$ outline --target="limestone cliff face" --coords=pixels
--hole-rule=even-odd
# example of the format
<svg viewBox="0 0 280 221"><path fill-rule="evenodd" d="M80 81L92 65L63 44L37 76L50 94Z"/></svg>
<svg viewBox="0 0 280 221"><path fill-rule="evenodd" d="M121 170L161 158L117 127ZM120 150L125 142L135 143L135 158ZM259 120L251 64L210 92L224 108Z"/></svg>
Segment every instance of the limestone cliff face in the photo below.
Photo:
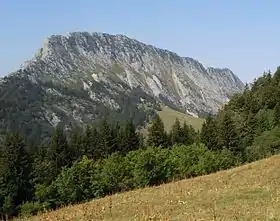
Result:
<svg viewBox="0 0 280 221"><path fill-rule="evenodd" d="M54 35L46 39L42 47L31 60L24 63L19 71L11 74L2 81L1 92L8 85L16 78L19 84L24 81L41 91L41 99L46 101L38 106L41 116L53 126L67 118L81 122L94 120L97 116L96 109L101 105L110 110L117 112L123 112L123 99L129 100L133 94L133 105L139 109L140 105L144 110L152 109L162 103L190 114L195 115L202 113L216 112L221 105L225 104L233 93L242 91L244 85L229 69L207 68L197 61L191 58L181 57L172 52L154 47L129 38L123 35L113 35L101 33L74 32L67 35ZM61 110L59 115L54 106ZM75 93L69 93L69 90L75 90ZM68 99L73 101L67 104Z"/></svg>

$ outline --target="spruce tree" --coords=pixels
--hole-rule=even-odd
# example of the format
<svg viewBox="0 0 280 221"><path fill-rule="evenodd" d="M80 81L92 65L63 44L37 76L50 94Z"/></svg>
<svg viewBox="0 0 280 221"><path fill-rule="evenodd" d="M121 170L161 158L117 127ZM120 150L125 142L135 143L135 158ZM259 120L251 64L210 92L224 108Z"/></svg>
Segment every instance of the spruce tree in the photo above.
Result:
<svg viewBox="0 0 280 221"><path fill-rule="evenodd" d="M184 143L184 144L189 145L193 144L194 142L198 140L198 135L193 126L192 125L188 125L185 121L183 127L183 137L185 138Z"/></svg>
<svg viewBox="0 0 280 221"><path fill-rule="evenodd" d="M69 166L72 164L74 156L73 157L74 154L68 144L66 135L65 134L62 128L56 128L55 132L51 138L50 144L47 155L47 160L50 162L51 172L50 176L51 180L54 180L60 172L62 168L62 167Z"/></svg>
<svg viewBox="0 0 280 221"><path fill-rule="evenodd" d="M104 120L102 123L100 130L100 146L101 154L104 158L105 157L118 150L119 132L119 124L113 125L114 124L109 124L107 120Z"/></svg>
<svg viewBox="0 0 280 221"><path fill-rule="evenodd" d="M183 132L183 128L181 128L180 121L176 118L175 122L172 127L170 133L170 137L171 145L180 144L184 143L184 137L185 139Z"/></svg>
<svg viewBox="0 0 280 221"><path fill-rule="evenodd" d="M95 127L91 126L87 126L83 137L83 145L82 143L83 149L83 155L85 155L89 158L91 159L92 158L96 159L100 158L100 149L98 143L98 133Z"/></svg>
<svg viewBox="0 0 280 221"><path fill-rule="evenodd" d="M83 140L84 133L79 130L75 129L72 133L70 139L70 144L69 142L70 147L73 152L74 159L72 160L76 160L83 156L85 153L84 145Z"/></svg>
<svg viewBox="0 0 280 221"><path fill-rule="evenodd" d="M100 158L101 154L99 140L99 134L96 128L97 127L87 125L85 129L85 131L74 131L71 137L71 150L78 154L79 159L80 158L85 155L86 156L91 159L96 159Z"/></svg>
<svg viewBox="0 0 280 221"><path fill-rule="evenodd" d="M26 201L31 200L33 196L32 171L32 160L26 148L26 144L23 138L18 134L8 134L6 137L3 148L1 152L0 165L0 195L1 215L11 215L17 213L18 207L22 202Z"/></svg>
<svg viewBox="0 0 280 221"><path fill-rule="evenodd" d="M278 85L280 82L280 66L278 66L276 72L274 73L274 77L273 78L276 84Z"/></svg>
<svg viewBox="0 0 280 221"><path fill-rule="evenodd" d="M280 104L278 101L274 108L274 120L277 126L278 125L279 127L280 123Z"/></svg>
<svg viewBox="0 0 280 221"><path fill-rule="evenodd" d="M218 135L217 130L218 130L216 122L213 118L213 117L209 115L206 119L206 120L203 124L201 129L200 136L201 141L210 149L214 150L218 148Z"/></svg>
<svg viewBox="0 0 280 221"><path fill-rule="evenodd" d="M39 146L39 147L34 157L33 167L34 177L34 183L37 184L49 184L52 180L52 178L50 178L50 174L52 173L52 164L50 160L49 162L48 155L48 150L49 146Z"/></svg>
<svg viewBox="0 0 280 221"><path fill-rule="evenodd" d="M242 138L243 146L245 148L252 145L254 138L258 133L257 124L257 120L255 119L255 115L251 113L250 112L247 116L247 118L245 124L240 132L240 138Z"/></svg>
<svg viewBox="0 0 280 221"><path fill-rule="evenodd" d="M91 130L89 140L90 144L89 145L89 149L87 151L87 155L89 158L98 159L101 157L101 152L100 139L100 135L96 128L97 127L91 127ZM84 134L87 136L88 133Z"/></svg>
<svg viewBox="0 0 280 221"><path fill-rule="evenodd" d="M132 121L132 119L128 120L127 120L123 127L121 131L120 138L120 152L124 154L128 153L129 151L138 149L140 144L140 139L135 127Z"/></svg>
<svg viewBox="0 0 280 221"><path fill-rule="evenodd" d="M153 146L160 147L158 146L167 147L168 145L168 139L167 134L165 131L164 125L159 115L156 115L155 119L152 121L152 125L148 128L148 136L147 143L149 146Z"/></svg>
<svg viewBox="0 0 280 221"><path fill-rule="evenodd" d="M230 113L226 111L224 114L221 124L219 135L221 146L226 148L230 150L235 153L239 154L241 153L240 146L240 142L238 133L234 122L232 118Z"/></svg>

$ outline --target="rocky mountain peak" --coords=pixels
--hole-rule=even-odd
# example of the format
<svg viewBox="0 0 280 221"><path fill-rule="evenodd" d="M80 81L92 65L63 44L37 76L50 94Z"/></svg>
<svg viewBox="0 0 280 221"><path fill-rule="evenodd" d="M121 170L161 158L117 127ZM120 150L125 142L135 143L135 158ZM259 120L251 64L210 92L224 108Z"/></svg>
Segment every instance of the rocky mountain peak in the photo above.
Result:
<svg viewBox="0 0 280 221"><path fill-rule="evenodd" d="M38 117L53 126L60 122L76 122L81 123L93 121L103 115L99 111L101 106L108 109L105 110L125 115L127 108L127 102L132 103L130 113L137 111L143 113L159 105L163 104L194 116L210 112L215 113L229 98L232 94L243 90L244 84L227 68L206 68L197 60L186 57L181 57L176 53L149 45L123 35L114 35L103 33L72 32L65 35L53 35L46 39L41 48L37 51L32 59L24 63L20 70L10 75L5 80L5 88L1 82L3 94L8 84L10 89L18 90L11 82L24 82L22 88L26 87L23 94L28 92L30 87L40 91L40 100L44 103L38 104L34 111L39 111Z"/></svg>

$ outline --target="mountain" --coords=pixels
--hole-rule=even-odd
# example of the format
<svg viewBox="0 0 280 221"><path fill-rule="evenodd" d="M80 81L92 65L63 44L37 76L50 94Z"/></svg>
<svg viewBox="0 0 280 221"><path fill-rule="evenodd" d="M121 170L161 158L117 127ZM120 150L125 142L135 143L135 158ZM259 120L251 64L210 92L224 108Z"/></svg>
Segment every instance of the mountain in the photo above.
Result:
<svg viewBox="0 0 280 221"><path fill-rule="evenodd" d="M46 39L43 45L31 60L25 62L19 70L3 78L0 84L0 127L2 131L9 130L19 130L32 137L45 136L49 135L53 127L60 124L70 128L92 122L106 117L114 119L124 119L130 116L134 117L135 124L144 125L152 117L156 109L159 109L161 104L194 116L198 116L208 113L216 113L221 106L235 93L243 90L244 85L229 69L207 68L197 61L191 58L181 57L175 53L148 45L122 35L113 35L101 33L73 32L66 35L53 35Z"/></svg>

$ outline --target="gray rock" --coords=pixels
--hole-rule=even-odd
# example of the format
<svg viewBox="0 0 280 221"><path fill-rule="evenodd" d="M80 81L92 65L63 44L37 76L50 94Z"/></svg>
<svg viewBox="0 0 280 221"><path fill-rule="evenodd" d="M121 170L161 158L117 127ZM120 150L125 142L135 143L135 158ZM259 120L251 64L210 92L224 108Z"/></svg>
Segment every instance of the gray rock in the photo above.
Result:
<svg viewBox="0 0 280 221"><path fill-rule="evenodd" d="M52 102L50 98L40 109L42 115L53 127L63 120L54 110L54 106L59 107L60 112L70 116L75 120L79 122L94 120L94 108L101 104L115 111L122 109L122 102L117 98L125 96L129 97L131 93L139 88L155 100L150 103L151 107L156 104L162 103L197 117L200 113L216 113L221 106L226 103L233 94L243 90L244 85L230 69L206 68L197 61L191 58L179 56L175 53L148 45L122 35L113 35L102 33L73 32L66 35L54 35L45 40L43 47L39 49L33 58L22 65L20 70L9 75L0 85L7 84L11 78L17 77L19 83L22 78L45 91L43 97L61 97ZM59 90L60 85L67 88L74 88L79 91L87 92L88 98L84 99L69 95ZM145 108L150 105L142 97L138 105L145 103ZM72 104L66 104L65 100L73 99ZM50 81L56 88L48 86Z"/></svg>

